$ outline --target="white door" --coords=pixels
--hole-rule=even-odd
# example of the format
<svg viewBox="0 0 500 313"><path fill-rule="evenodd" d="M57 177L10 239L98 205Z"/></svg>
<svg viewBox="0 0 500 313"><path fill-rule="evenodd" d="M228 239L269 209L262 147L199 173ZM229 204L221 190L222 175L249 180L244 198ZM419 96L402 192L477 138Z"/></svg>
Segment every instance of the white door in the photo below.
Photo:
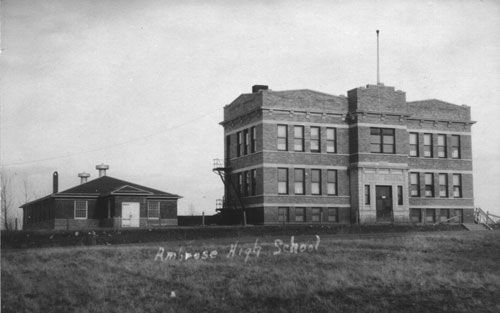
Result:
<svg viewBox="0 0 500 313"><path fill-rule="evenodd" d="M139 227L140 215L140 203L134 202L123 202L122 205L122 227Z"/></svg>

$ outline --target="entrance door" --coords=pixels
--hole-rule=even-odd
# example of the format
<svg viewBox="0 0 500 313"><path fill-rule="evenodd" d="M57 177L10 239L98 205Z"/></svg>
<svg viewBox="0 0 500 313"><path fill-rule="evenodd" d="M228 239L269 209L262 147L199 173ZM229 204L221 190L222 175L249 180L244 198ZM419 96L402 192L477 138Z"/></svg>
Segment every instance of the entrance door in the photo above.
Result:
<svg viewBox="0 0 500 313"><path fill-rule="evenodd" d="M392 186L376 186L376 210L377 222L391 222L393 213Z"/></svg>
<svg viewBox="0 0 500 313"><path fill-rule="evenodd" d="M140 203L134 202L123 202L122 205L122 227L139 227L140 215Z"/></svg>

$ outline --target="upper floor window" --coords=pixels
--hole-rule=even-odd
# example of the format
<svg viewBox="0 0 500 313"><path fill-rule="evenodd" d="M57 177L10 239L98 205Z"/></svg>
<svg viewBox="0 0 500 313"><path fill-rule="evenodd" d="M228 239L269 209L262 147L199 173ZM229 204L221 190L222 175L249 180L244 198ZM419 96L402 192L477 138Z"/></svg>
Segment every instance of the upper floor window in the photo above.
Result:
<svg viewBox="0 0 500 313"><path fill-rule="evenodd" d="M300 152L304 151L304 127L302 126L294 126L294 151L298 151Z"/></svg>
<svg viewBox="0 0 500 313"><path fill-rule="evenodd" d="M248 154L250 150L249 151L250 140L249 135L249 131L250 130L246 129L243 131L244 143L244 149L243 153L244 155Z"/></svg>
<svg viewBox="0 0 500 313"><path fill-rule="evenodd" d="M87 219L88 209L88 201L85 201L78 200L74 201L74 215L75 219Z"/></svg>
<svg viewBox="0 0 500 313"><path fill-rule="evenodd" d="M241 132L237 132L237 155L238 157L242 155L244 147L243 147L244 145L243 132L239 131Z"/></svg>
<svg viewBox="0 0 500 313"><path fill-rule="evenodd" d="M326 131L326 151L329 153L336 153L336 129L334 128L327 128Z"/></svg>
<svg viewBox="0 0 500 313"><path fill-rule="evenodd" d="M281 151L287 151L288 149L288 132L287 125L278 125L277 134L277 149Z"/></svg>
<svg viewBox="0 0 500 313"><path fill-rule="evenodd" d="M432 134L424 134L424 151L423 156L427 158L432 158L433 156L433 138Z"/></svg>
<svg viewBox="0 0 500 313"><path fill-rule="evenodd" d="M320 127L311 127L311 132L310 147L310 151L313 152L319 152L321 151L320 144L320 137L321 139L320 132Z"/></svg>
<svg viewBox="0 0 500 313"><path fill-rule="evenodd" d="M238 187L238 191L241 196L244 194L244 180L243 173L238 173L237 175L238 183L237 181Z"/></svg>
<svg viewBox="0 0 500 313"><path fill-rule="evenodd" d="M251 147L250 149L251 153L257 152L256 151L256 142L257 138L256 127L251 127L250 131L251 135Z"/></svg>
<svg viewBox="0 0 500 313"><path fill-rule="evenodd" d="M419 177L419 173L410 173L410 195L413 197L419 197L420 195L420 187Z"/></svg>
<svg viewBox="0 0 500 313"><path fill-rule="evenodd" d="M370 136L371 152L374 153L380 153L395 154L395 133L394 129L380 128L371 128L370 132Z"/></svg>
<svg viewBox="0 0 500 313"><path fill-rule="evenodd" d="M460 148L460 136L458 135L452 135L451 138L451 158L458 159L462 158L461 157Z"/></svg>
<svg viewBox="0 0 500 313"><path fill-rule="evenodd" d="M305 194L305 170L303 169L296 169L294 170L295 190L295 194Z"/></svg>
<svg viewBox="0 0 500 313"><path fill-rule="evenodd" d="M439 196L442 197L448 197L448 178L447 174L442 173L440 174L439 175Z"/></svg>
<svg viewBox="0 0 500 313"><path fill-rule="evenodd" d="M311 172L311 194L316 195L320 195L321 193L321 170L319 169L312 169Z"/></svg>
<svg viewBox="0 0 500 313"><path fill-rule="evenodd" d="M433 173L425 173L424 177L425 183L425 196L428 197L433 197L434 195L434 177Z"/></svg>
<svg viewBox="0 0 500 313"><path fill-rule="evenodd" d="M278 168L278 193L281 194L288 194L288 169L286 168Z"/></svg>
<svg viewBox="0 0 500 313"><path fill-rule="evenodd" d="M327 173L327 191L328 195L337 195L337 170L328 170Z"/></svg>
<svg viewBox="0 0 500 313"><path fill-rule="evenodd" d="M250 194L250 189L251 185L250 178L250 173L249 171L245 171L244 174L244 196L249 196Z"/></svg>
<svg viewBox="0 0 500 313"><path fill-rule="evenodd" d="M453 180L453 197L457 198L461 198L462 196L462 175L460 174L453 174L452 178Z"/></svg>
<svg viewBox="0 0 500 313"><path fill-rule="evenodd" d="M257 169L256 171L255 169L251 171L251 189L252 195L256 195L257 194L256 190L257 180Z"/></svg>
<svg viewBox="0 0 500 313"><path fill-rule="evenodd" d="M418 137L418 133L410 133L409 138L410 150L409 155L413 157L418 157L419 155L418 150L419 142Z"/></svg>
<svg viewBox="0 0 500 313"><path fill-rule="evenodd" d="M446 135L442 134L438 134L437 137L438 143L437 150L438 158L446 158L447 156L447 142Z"/></svg>
<svg viewBox="0 0 500 313"><path fill-rule="evenodd" d="M159 219L160 217L160 202L158 201L148 201L148 219Z"/></svg>

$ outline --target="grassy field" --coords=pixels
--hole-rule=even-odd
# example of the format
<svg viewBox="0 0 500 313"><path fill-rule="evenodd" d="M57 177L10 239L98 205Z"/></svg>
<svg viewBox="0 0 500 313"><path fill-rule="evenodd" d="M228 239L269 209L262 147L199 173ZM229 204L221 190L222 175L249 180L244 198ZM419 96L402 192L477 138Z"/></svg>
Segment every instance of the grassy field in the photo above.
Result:
<svg viewBox="0 0 500 313"><path fill-rule="evenodd" d="M244 237L161 242L126 245L42 248L34 249L3 249L1 259L2 312L338 312L500 312L500 231L486 232L463 232L450 232L355 235L321 235L320 241L313 235L295 236L292 243L290 236Z"/></svg>

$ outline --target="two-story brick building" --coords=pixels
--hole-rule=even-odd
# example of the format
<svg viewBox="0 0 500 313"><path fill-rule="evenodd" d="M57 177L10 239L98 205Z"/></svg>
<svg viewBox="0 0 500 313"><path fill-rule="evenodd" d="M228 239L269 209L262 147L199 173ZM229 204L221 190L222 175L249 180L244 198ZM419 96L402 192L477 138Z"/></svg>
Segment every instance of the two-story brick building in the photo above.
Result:
<svg viewBox="0 0 500 313"><path fill-rule="evenodd" d="M236 209L242 211L248 223L259 224L290 223L434 223L439 221L460 222L473 222L473 208L471 126L470 107L456 105L437 100L407 102L405 92L379 84L349 90L346 96L336 96L309 90L271 91L266 86L256 85L249 94L242 94L224 109L225 161L218 171L223 172L226 181L224 211Z"/></svg>

